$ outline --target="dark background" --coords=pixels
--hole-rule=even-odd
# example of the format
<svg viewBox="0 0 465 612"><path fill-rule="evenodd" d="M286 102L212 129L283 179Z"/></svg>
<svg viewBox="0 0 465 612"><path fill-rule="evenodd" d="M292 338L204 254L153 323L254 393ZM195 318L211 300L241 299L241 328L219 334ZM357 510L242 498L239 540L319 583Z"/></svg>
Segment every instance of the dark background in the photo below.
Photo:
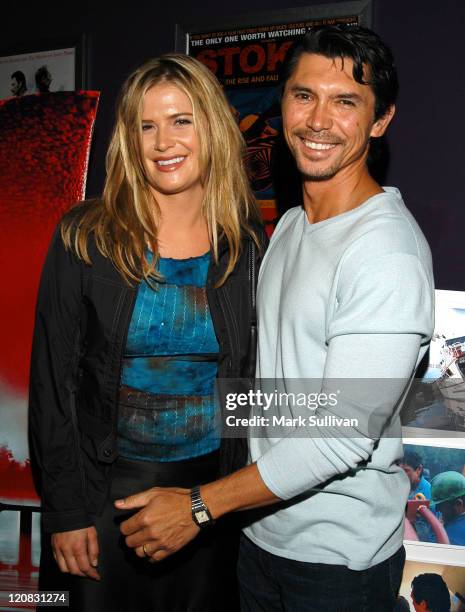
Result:
<svg viewBox="0 0 465 612"><path fill-rule="evenodd" d="M373 27L391 47L396 58L401 86L396 117L389 131L388 141L390 158L385 184L397 186L427 237L432 248L437 289L465 290L464 240L465 230L465 69L465 1L455 0L373 0L374 16ZM322 0L238 0L233 5L217 0L161 2L135 0L119 5L115 3L77 3L37 2L33 6L10 0L2 10L0 37L0 48L14 52L32 41L75 39L85 32L88 42L87 87L101 91L86 193L90 196L99 194L103 185L105 153L114 117L113 113L117 92L129 72L148 58L174 49L175 23L195 25L231 17L238 13L264 11L329 3Z"/></svg>

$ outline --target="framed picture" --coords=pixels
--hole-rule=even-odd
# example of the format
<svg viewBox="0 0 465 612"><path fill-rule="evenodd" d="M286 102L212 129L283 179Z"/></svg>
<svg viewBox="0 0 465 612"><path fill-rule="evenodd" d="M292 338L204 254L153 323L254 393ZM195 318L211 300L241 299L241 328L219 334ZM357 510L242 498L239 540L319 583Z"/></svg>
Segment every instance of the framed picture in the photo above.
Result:
<svg viewBox="0 0 465 612"><path fill-rule="evenodd" d="M411 491L406 510L406 530L404 543L408 560L465 566L465 515L462 508L465 504L465 450L460 439L427 438L404 438L404 457L401 463L411 483Z"/></svg>
<svg viewBox="0 0 465 612"><path fill-rule="evenodd" d="M451 612L461 612L465 603L465 567L456 566L452 563L445 564L437 563L427 563L412 561L407 561L404 568L399 594L399 599L396 612L422 609L451 610ZM418 607L423 601L429 608ZM437 607L430 607L435 603Z"/></svg>
<svg viewBox="0 0 465 612"><path fill-rule="evenodd" d="M77 40L58 40L52 45L39 42L31 44L26 48L22 47L0 50L0 99L26 95L60 91L74 91L86 88L86 65L85 56L86 40L84 35Z"/></svg>
<svg viewBox="0 0 465 612"><path fill-rule="evenodd" d="M301 28L308 28L316 25L344 23L354 23L368 27L372 26L372 0L356 0L303 7L238 14L226 20L215 20L197 25L176 24L176 50L184 53L197 55L192 49L211 48L215 45L245 47L240 43L254 41L271 41L278 39L301 36L304 32L297 33L289 31ZM261 28L261 26L274 26L269 28ZM255 38L249 34L256 34Z"/></svg>
<svg viewBox="0 0 465 612"><path fill-rule="evenodd" d="M300 203L301 193L299 180L292 180L293 175L298 173L281 136L280 99L280 70L293 45L313 26L322 25L341 24L370 26L372 19L372 0L359 0L296 8L238 15L225 20L193 25L177 24L176 29L176 49L195 57L207 66L217 77L223 86L247 145L246 164L249 177L269 233L282 213L288 208Z"/></svg>
<svg viewBox="0 0 465 612"><path fill-rule="evenodd" d="M458 438L465 449L465 292L440 290L435 291L435 328L428 353L416 380L402 410L401 417L403 428L403 435L407 437Z"/></svg>

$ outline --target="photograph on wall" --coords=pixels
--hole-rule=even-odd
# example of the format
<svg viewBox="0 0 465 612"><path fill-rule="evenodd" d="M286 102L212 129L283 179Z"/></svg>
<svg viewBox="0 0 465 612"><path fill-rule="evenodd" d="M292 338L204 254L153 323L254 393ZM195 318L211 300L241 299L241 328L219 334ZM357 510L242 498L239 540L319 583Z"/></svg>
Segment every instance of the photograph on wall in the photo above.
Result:
<svg viewBox="0 0 465 612"><path fill-rule="evenodd" d="M177 40L178 50L188 53L204 63L216 76L222 84L247 145L246 166L251 184L270 235L282 214L289 208L301 204L300 180L293 160L283 139L280 106L280 76L283 63L295 44L312 26L345 24L354 25L368 25L370 2L365 0L361 2L341 3L310 8L294 9L268 13L250 20L235 18L214 29L185 28Z"/></svg>
<svg viewBox="0 0 465 612"><path fill-rule="evenodd" d="M75 46L46 50L32 50L28 52L0 56L0 100L12 97L21 97L27 95L61 91L73 91L82 86L81 80L77 70L79 49Z"/></svg>
<svg viewBox="0 0 465 612"><path fill-rule="evenodd" d="M465 567L446 564L428 563L407 560L404 569L397 605L393 612L414 612L418 610L435 610L443 612L465 612Z"/></svg>
<svg viewBox="0 0 465 612"><path fill-rule="evenodd" d="M435 546L465 547L465 449L457 446L444 446L445 441L441 439L437 445L431 445L432 440L428 439L428 444L404 443L404 455L400 463L410 481L411 488L406 509L405 540L413 543L422 542ZM465 549L461 548L460 553L465 564Z"/></svg>
<svg viewBox="0 0 465 612"><path fill-rule="evenodd" d="M412 437L416 435L421 436L461 437L465 445L465 292L436 290L435 327L426 361L420 371L421 378L416 380L402 410L401 419L404 430L404 435Z"/></svg>

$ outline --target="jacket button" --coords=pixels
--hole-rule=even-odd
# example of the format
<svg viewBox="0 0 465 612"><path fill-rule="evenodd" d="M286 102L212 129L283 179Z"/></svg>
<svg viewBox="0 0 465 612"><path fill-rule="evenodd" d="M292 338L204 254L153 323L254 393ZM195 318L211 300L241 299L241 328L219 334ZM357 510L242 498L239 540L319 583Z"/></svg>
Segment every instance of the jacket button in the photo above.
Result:
<svg viewBox="0 0 465 612"><path fill-rule="evenodd" d="M113 452L109 449L105 449L103 453L104 456L106 457L110 457L112 453Z"/></svg>

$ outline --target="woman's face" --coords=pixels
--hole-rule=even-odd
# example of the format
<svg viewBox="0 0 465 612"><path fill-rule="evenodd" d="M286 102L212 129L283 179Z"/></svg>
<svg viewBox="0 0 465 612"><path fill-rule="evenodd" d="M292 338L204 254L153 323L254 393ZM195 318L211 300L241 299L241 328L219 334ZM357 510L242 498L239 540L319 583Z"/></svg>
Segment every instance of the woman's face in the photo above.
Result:
<svg viewBox="0 0 465 612"><path fill-rule="evenodd" d="M187 95L174 84L167 82L162 82L149 89L143 98L142 119L142 152L151 186L155 196L160 195L168 196L178 194L185 194L190 196L203 190L200 165L200 147L198 137L194 127L192 105Z"/></svg>

